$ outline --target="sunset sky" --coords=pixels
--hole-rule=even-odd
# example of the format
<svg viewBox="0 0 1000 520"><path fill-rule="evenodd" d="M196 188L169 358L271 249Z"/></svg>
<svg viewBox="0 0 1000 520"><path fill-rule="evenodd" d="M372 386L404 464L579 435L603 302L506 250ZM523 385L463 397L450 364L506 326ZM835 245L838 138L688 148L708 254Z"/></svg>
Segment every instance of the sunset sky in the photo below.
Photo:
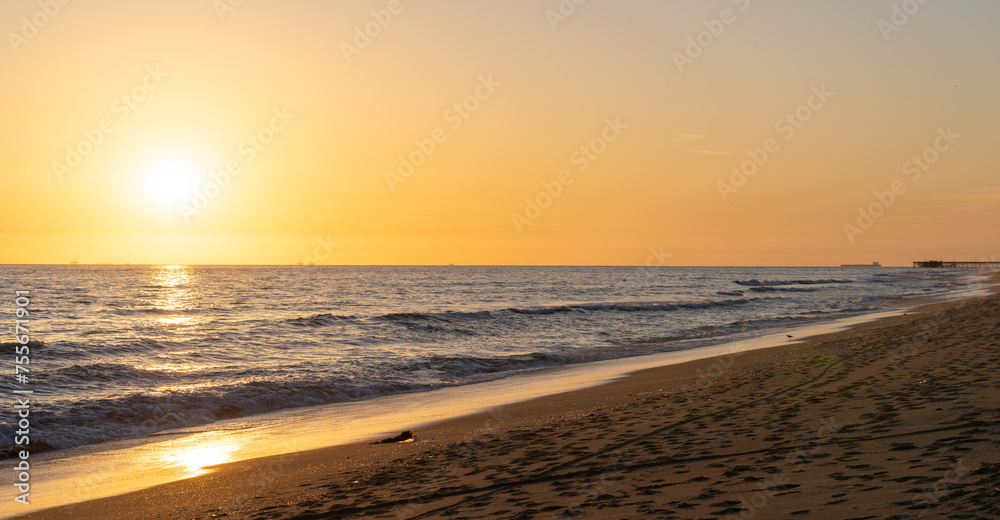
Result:
<svg viewBox="0 0 1000 520"><path fill-rule="evenodd" d="M109 1L6 0L0 4L4 46L0 51L3 214L0 218L0 263L82 263L289 264L311 259L324 264L809 265L880 261L885 265L909 265L913 259L995 259L1000 252L1000 177L997 162L1000 110L1000 3L993 1L749 1L529 0L478 1L376 0L342 2L242 0Z"/></svg>

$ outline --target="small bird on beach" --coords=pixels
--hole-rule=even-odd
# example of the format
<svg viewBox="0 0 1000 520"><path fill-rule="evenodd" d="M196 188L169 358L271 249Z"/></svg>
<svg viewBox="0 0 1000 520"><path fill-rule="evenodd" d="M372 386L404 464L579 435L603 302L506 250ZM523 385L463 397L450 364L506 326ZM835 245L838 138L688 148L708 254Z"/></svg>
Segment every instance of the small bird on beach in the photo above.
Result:
<svg viewBox="0 0 1000 520"><path fill-rule="evenodd" d="M793 338L793 336L789 334L787 334L785 335L789 338Z"/></svg>

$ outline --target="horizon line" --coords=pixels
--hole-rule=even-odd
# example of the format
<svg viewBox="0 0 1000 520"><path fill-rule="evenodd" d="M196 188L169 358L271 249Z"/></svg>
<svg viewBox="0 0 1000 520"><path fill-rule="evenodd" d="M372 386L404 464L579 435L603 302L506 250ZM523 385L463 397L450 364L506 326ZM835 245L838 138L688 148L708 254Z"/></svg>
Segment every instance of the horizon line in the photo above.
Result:
<svg viewBox="0 0 1000 520"><path fill-rule="evenodd" d="M739 265L727 264L679 265L654 265L592 264L451 264L439 263L417 264L311 264L258 264L248 263L244 264L232 263L78 263L10 263L0 262L0 266L103 266L107 267L116 266L171 266L204 267L214 266L223 267L241 267L245 266L270 267L301 267L305 268L316 267L431 267L435 266L444 267L644 267L648 268L675 267L776 267L784 268L795 267L807 268L812 267L818 268L831 267L849 267L856 268L875 267L911 268L914 266L896 265L846 264L838 265L823 264L819 265Z"/></svg>

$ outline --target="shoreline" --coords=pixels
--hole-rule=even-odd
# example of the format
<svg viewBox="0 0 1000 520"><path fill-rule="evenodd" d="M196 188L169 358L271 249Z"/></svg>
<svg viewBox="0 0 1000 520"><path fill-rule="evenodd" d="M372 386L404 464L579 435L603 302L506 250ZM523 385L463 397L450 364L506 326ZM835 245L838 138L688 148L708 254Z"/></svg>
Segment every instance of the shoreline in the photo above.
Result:
<svg viewBox="0 0 1000 520"><path fill-rule="evenodd" d="M51 518L69 512L77 518L108 518L108 508L121 512L121 518L147 518L132 515L135 508L159 502L165 496L183 496L214 497L198 503L176 504L176 515L192 516L195 512L241 510L245 507L257 508L259 501L274 500L274 493L283 483L309 481L324 476L381 471L417 457L458 445L491 441L498 433L514 429L549 427L556 417L580 419L586 410L621 407L622 393L650 394L649 384L651 379L671 392L684 394L688 407L712 402L710 395L732 380L734 372L754 373L783 359L798 359L802 354L820 345L862 335L868 330L880 330L913 321L918 314L907 314L864 323L842 332L818 337L796 344L713 357L640 371L606 384L506 405L492 411L464 416L425 426L414 432L418 442L376 446L358 443L228 463L214 468L206 474L120 495L29 513L16 518ZM922 310L919 316L928 317L937 309L962 308L992 297L980 297L937 304ZM284 489L285 503L296 500L299 486ZM242 484L233 489L234 476L258 475L252 482L241 478ZM242 496L240 488L259 491Z"/></svg>
<svg viewBox="0 0 1000 520"><path fill-rule="evenodd" d="M935 302L959 301L986 292L989 285L980 282L960 290L899 301L890 308L786 329L800 339L788 340L783 333L773 332L675 351L575 364L507 376L496 380L427 391L384 396L373 399L282 410L213 423L205 427L168 430L152 436L114 441L39 454L32 464L32 480L48 484L31 492L33 505L38 510L128 493L205 474L204 467L351 444L394 435L403 430L419 428L532 399L598 386L624 378L637 371L703 359L727 358L736 353L797 343L806 338L843 330ZM0 504L0 518L18 514L19 506Z"/></svg>
<svg viewBox="0 0 1000 520"><path fill-rule="evenodd" d="M914 306L914 300L960 293L952 285L983 286L980 275L947 275L950 284L937 283L912 292L896 296L898 300L885 300L889 295L790 309L785 314L769 312L721 317L706 325L678 334L627 330L624 341L583 338L564 350L532 345L528 350L513 348L507 356L503 348L481 360L477 353L465 351L439 371L431 365L431 376L416 380L409 379L409 368L390 370L369 384L363 377L344 379L328 369L293 381L288 385L277 384L277 395L274 399L272 380L258 370L235 382L221 377L191 384L189 376L176 387L169 378L158 389L129 383L135 371L165 372L199 370L192 360L174 359L178 367L163 365L152 358L112 367L130 372L122 377L124 387L115 382L111 388L97 394L73 385L85 384L90 362L58 363L51 369L67 369L67 387L53 395L52 418L31 455L59 457L102 446L128 447L164 437L214 429L224 423L247 422L293 410L305 411L320 406L335 406L350 402L375 401L399 394L417 394L461 386L482 384L498 379L629 358L637 358L679 349L694 350L746 339L788 328L819 327L860 316L863 321L885 310L872 310L876 306ZM323 314L278 319L298 325L316 318L325 326ZM81 392L75 405L89 409L83 416L69 410L75 390ZM488 306L467 311L474 314L499 310ZM149 392L151 397L136 404L131 397ZM752 295L745 299L778 299L782 296ZM3 460L14 458L13 446L3 453ZM848 282L824 277L816 282ZM584 305L571 303L555 303L555 307ZM728 306L728 300L711 300L707 304L722 303ZM70 359L87 353L72 351ZM91 406L90 398L96 398L100 406ZM605 334L600 325L590 329ZM87 420L86 428L73 428ZM636 342L629 341L629 334L635 334ZM265 382L263 391L255 383ZM68 338L56 337L56 343ZM172 353L185 357L185 352Z"/></svg>

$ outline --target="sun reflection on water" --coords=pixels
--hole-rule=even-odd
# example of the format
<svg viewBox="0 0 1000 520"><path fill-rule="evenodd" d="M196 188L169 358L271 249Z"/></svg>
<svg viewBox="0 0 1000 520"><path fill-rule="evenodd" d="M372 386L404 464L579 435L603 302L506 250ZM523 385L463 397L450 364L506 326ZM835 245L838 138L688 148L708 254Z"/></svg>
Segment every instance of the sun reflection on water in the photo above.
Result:
<svg viewBox="0 0 1000 520"><path fill-rule="evenodd" d="M196 442L192 442L188 445L180 446L167 457L170 462L184 469L186 477L192 477L208 472L205 468L232 461L238 445L230 440L219 440L207 439L199 437Z"/></svg>
<svg viewBox="0 0 1000 520"><path fill-rule="evenodd" d="M154 311L169 313L154 320L159 324L165 326L183 326L192 324L193 318L183 314L191 308L197 298L196 281L195 281L192 267L181 265L152 266L146 286L152 290L152 297L148 302Z"/></svg>
<svg viewBox="0 0 1000 520"><path fill-rule="evenodd" d="M171 392L181 392L205 388L210 388L214 387L214 383L204 382L200 383L177 385L162 385L149 391L154 394L161 394Z"/></svg>
<svg viewBox="0 0 1000 520"><path fill-rule="evenodd" d="M162 324L167 325L182 325L192 321L192 317L178 316L171 315L171 316L160 318L157 321Z"/></svg>
<svg viewBox="0 0 1000 520"><path fill-rule="evenodd" d="M135 365L134 368L136 369L155 372L182 373L189 373L201 371L209 367L205 365L189 365L181 364L166 363L162 364L150 365L145 366Z"/></svg>
<svg viewBox="0 0 1000 520"><path fill-rule="evenodd" d="M194 291L192 290L193 274L188 266L171 265L155 267L150 274L149 287L157 289L157 297L152 302L156 308L167 310L178 310L184 308L184 304L191 300Z"/></svg>

